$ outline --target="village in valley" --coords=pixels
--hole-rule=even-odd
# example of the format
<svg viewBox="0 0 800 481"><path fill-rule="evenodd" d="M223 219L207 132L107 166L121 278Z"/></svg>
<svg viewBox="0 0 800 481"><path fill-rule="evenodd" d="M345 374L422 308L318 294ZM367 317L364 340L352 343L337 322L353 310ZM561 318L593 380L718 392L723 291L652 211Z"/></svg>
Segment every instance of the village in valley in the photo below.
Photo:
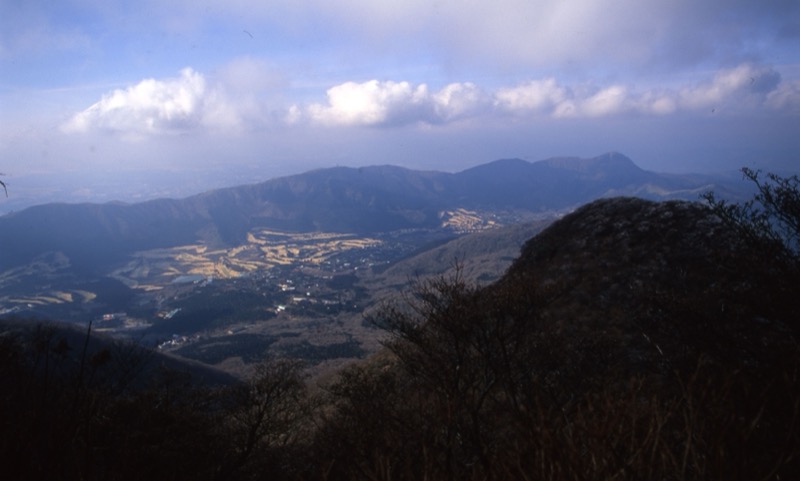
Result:
<svg viewBox="0 0 800 481"><path fill-rule="evenodd" d="M0 306L10 313L33 312L82 325L92 321L92 330L119 338L131 339L159 350L194 359L235 372L258 360L267 351L306 359L318 364L332 358L355 358L379 346L374 328L365 319L365 310L379 302L366 279L371 274L380 273L398 261L462 235L491 229L516 221L512 214L483 213L462 209L441 212L439 229L411 229L365 235L329 232L286 232L263 228L250 230L244 243L231 247L215 247L200 243L138 252L108 274L102 282L84 285L72 278L67 282L58 275L69 262L55 255L53 262L41 261L36 273L25 271L5 273L8 286L45 271L51 280L33 293L8 295L0 300ZM408 284L410 278L397 281Z"/></svg>

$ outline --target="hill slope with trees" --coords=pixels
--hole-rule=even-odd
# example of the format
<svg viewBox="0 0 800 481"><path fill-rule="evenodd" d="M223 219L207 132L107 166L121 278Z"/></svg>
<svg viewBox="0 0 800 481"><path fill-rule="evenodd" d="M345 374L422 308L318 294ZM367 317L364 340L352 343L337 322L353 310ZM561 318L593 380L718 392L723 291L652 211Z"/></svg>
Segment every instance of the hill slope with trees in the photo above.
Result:
<svg viewBox="0 0 800 481"><path fill-rule="evenodd" d="M490 287L476 288L457 275L420 284L408 304L389 306L372 320L390 332L386 345L391 354L368 366L352 368L332 390L340 407L341 435L349 441L341 453L341 478L463 479L786 479L796 476L800 467L800 388L797 334L797 271L779 270L771 253L742 240L741 231L706 206L685 202L655 203L639 199L619 198L593 202L560 220L531 240L504 277Z"/></svg>

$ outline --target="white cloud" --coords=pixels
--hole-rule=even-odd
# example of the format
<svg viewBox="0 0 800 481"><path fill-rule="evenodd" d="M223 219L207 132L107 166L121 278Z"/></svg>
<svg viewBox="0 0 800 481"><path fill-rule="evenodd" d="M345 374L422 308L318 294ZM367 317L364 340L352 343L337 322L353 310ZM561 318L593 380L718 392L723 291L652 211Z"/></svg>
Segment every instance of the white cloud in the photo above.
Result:
<svg viewBox="0 0 800 481"><path fill-rule="evenodd" d="M784 82L779 84L777 88L767 94L766 105L774 110L788 113L796 115L800 114L800 80L796 80L791 82Z"/></svg>
<svg viewBox="0 0 800 481"><path fill-rule="evenodd" d="M781 78L779 73L769 67L759 67L749 64L743 64L734 68L723 70L717 73L711 81L682 89L678 94L680 104L687 109L719 108L723 106L739 109L762 105L767 96L780 85Z"/></svg>
<svg viewBox="0 0 800 481"><path fill-rule="evenodd" d="M598 117L616 114L628 110L627 104L629 101L629 94L626 88L620 85L614 85L604 88L585 100L581 109L585 115L591 117Z"/></svg>
<svg viewBox="0 0 800 481"><path fill-rule="evenodd" d="M118 89L102 97L100 101L73 116L62 128L67 132L86 132L96 130L118 132L132 136L186 131L202 122L207 91L205 77L189 68L185 68L180 73L180 77L164 80L146 79L126 89Z"/></svg>
<svg viewBox="0 0 800 481"><path fill-rule="evenodd" d="M428 96L426 85L422 84L414 87L409 82L400 82L371 80L364 83L348 82L335 86L327 90L328 105L312 104L308 109L308 113L313 121L331 125L369 125L384 124L400 120L414 110L424 107L425 101Z"/></svg>
<svg viewBox="0 0 800 481"><path fill-rule="evenodd" d="M61 126L62 131L69 133L93 132L97 131L117 134L128 140L135 140L148 136L178 134L199 130L235 132L260 127L271 120L266 105L269 91L284 81L263 62L247 58L240 58L220 68L213 82L207 80L206 76L188 67L181 70L178 77L162 79L147 78L125 89L117 89L105 95L97 102L86 109L77 113Z"/></svg>
<svg viewBox="0 0 800 481"><path fill-rule="evenodd" d="M329 125L399 125L411 123L424 123L433 124L458 120L477 114L483 106L488 105L488 97L473 83L453 83L432 94L426 84L413 85L405 81L400 82L371 80L362 83L348 82L327 89L327 104L312 104L305 108L305 116L313 122ZM296 121L300 118L302 109L294 105L289 111L289 118Z"/></svg>
<svg viewBox="0 0 800 481"><path fill-rule="evenodd" d="M533 80L516 87L499 89L495 94L495 106L502 110L510 112L526 112L543 113L548 112L563 102L571 95L565 87L559 85L554 78L548 78L541 80Z"/></svg>
<svg viewBox="0 0 800 481"><path fill-rule="evenodd" d="M656 89L645 92L639 96L635 104L637 110L643 113L648 113L658 115L665 115L675 113L678 109L678 105L677 96L675 92Z"/></svg>
<svg viewBox="0 0 800 481"><path fill-rule="evenodd" d="M443 122L448 122L466 118L478 115L488 109L491 104L491 98L476 85L470 82L464 83L451 83L431 95L431 100L433 104L434 119Z"/></svg>

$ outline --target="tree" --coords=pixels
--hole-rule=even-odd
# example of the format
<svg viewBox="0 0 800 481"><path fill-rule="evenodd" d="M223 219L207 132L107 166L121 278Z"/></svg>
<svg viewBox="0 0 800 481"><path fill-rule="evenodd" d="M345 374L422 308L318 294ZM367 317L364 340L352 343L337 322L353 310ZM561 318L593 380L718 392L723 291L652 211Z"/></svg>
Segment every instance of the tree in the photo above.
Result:
<svg viewBox="0 0 800 481"><path fill-rule="evenodd" d="M796 341L780 337L783 331L755 316L762 314L761 305L751 306L754 286L761 279L742 269L729 276L727 266L705 280L712 287L701 292L670 291L668 310L656 314L661 303L650 303L627 315L643 316L640 322L618 327L569 318L569 310L558 311L559 303L582 302L580 298L563 297L558 285L539 283L533 268L510 270L502 280L482 290L465 282L459 273L417 284L407 304L391 305L376 313L373 323L389 331L385 345L396 360L396 370L353 371L338 385L339 413L350 412L340 433L355 432L352 464L366 467L348 479L687 479L783 479L796 472L800 458L800 400L793 393L798 391L798 363ZM420 444L416 476L410 476L396 457L387 463L384 446L403 446L404 432L385 419L408 418ZM741 309L716 309L707 297L731 286ZM660 341L676 333L675 349L653 348L653 363L647 362L648 347L633 341L640 338ZM714 240L722 251L729 252L728 236ZM786 308L785 300L775 293L773 299ZM748 253L747 249L734 246L733 253ZM373 389L379 379L384 389Z"/></svg>
<svg viewBox="0 0 800 481"><path fill-rule="evenodd" d="M752 199L742 204L732 204L716 198L713 192L705 193L703 197L718 217L738 231L745 242L760 249L779 263L789 263L795 270L800 259L800 179L795 175L788 177L782 177L772 173L766 174L767 180L760 179L761 172L747 168L742 168L743 176L754 183L758 191Z"/></svg>
<svg viewBox="0 0 800 481"><path fill-rule="evenodd" d="M761 317L782 321L798 332L800 325L797 318L800 311L800 179L795 175L786 178L769 172L764 180L759 171L742 168L744 177L755 184L757 192L752 199L740 204L734 204L716 198L712 191L702 196L715 214L738 234L740 240L731 263L736 274L742 276L747 302L763 313Z"/></svg>
<svg viewBox="0 0 800 481"><path fill-rule="evenodd" d="M438 471L433 477L444 479L480 478L489 479L497 474L497 463L514 449L508 445L510 427L520 425L522 413L528 411L532 387L540 373L533 358L539 355L534 347L539 337L538 314L544 295L533 280L500 283L490 288L480 289L464 280L461 267L457 264L452 275L419 282L405 305L384 307L371 321L387 330L390 336L385 345L396 357L402 370L410 380L410 389L423 394L425 404L422 416L427 432L436 433L428 453L438 453Z"/></svg>
<svg viewBox="0 0 800 481"><path fill-rule="evenodd" d="M430 416L427 402L405 372L384 354L365 363L352 365L342 370L332 384L326 387L327 409L320 410L320 426L316 433L313 458L314 477L329 480L360 480L421 479L437 479L443 476L431 476L441 465L432 441L436 436L426 418Z"/></svg>
<svg viewBox="0 0 800 481"><path fill-rule="evenodd" d="M267 359L257 366L255 375L249 381L232 387L221 393L224 406L224 435L229 441L230 455L219 471L217 479L234 478L244 472L258 471L270 474L273 478L287 473L295 459L290 452L294 446L306 439L310 406L302 371L302 363L289 359Z"/></svg>

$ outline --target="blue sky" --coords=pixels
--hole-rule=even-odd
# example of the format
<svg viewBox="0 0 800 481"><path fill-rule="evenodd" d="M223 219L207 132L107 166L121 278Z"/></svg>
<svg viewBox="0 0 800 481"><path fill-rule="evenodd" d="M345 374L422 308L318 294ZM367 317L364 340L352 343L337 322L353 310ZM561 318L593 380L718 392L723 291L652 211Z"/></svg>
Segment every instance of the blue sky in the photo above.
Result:
<svg viewBox="0 0 800 481"><path fill-rule="evenodd" d="M415 168L455 171L499 158L518 157L535 160L557 155L591 156L614 150L627 154L645 169L672 172L729 170L744 167L798 170L800 146L800 2L789 0L419 0L390 1L344 0L211 1L207 0L0 0L0 169L8 183L35 173L168 170L175 171L246 168L268 177L332 165L400 164Z"/></svg>

